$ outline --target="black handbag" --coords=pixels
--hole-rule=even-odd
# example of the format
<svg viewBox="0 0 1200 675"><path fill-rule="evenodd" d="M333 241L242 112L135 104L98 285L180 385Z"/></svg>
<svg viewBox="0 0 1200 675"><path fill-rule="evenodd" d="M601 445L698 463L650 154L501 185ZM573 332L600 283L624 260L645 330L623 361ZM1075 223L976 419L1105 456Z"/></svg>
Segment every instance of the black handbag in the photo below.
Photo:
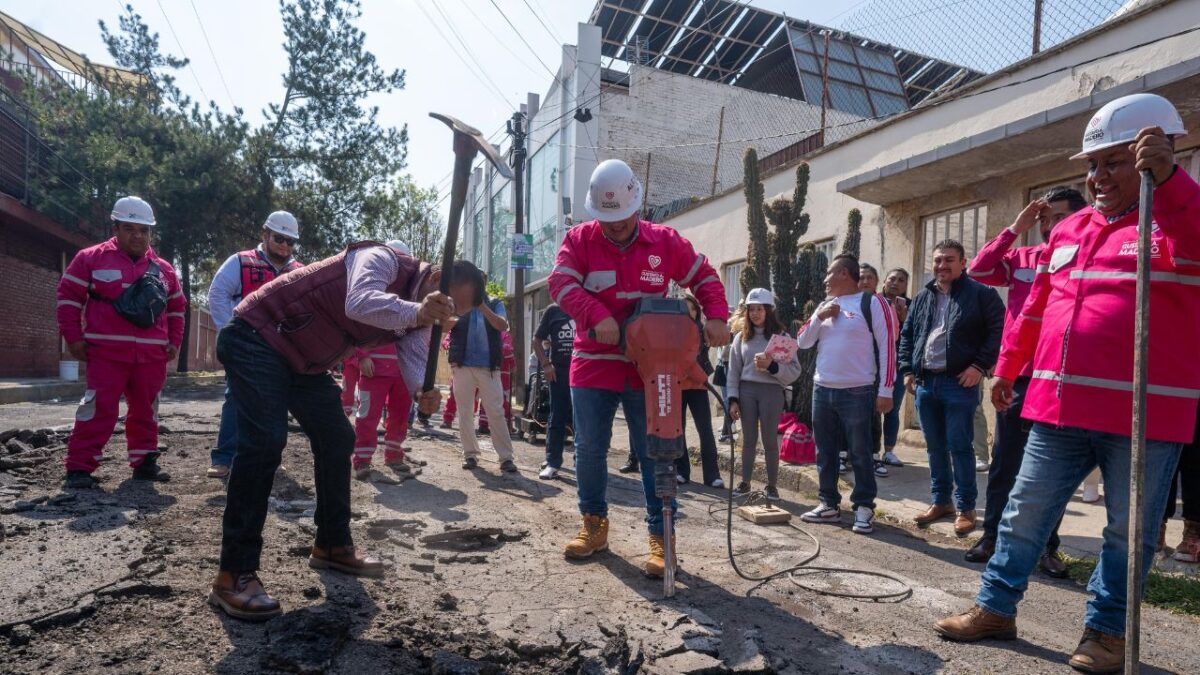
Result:
<svg viewBox="0 0 1200 675"><path fill-rule="evenodd" d="M121 317L140 328L149 328L155 325L159 317L166 309L168 293L159 266L151 259L145 273L135 282L127 288L114 300L109 300L92 291L89 296L97 300L110 303Z"/></svg>
<svg viewBox="0 0 1200 675"><path fill-rule="evenodd" d="M718 362L714 369L712 379L712 384L718 387L727 386L727 365L723 362Z"/></svg>

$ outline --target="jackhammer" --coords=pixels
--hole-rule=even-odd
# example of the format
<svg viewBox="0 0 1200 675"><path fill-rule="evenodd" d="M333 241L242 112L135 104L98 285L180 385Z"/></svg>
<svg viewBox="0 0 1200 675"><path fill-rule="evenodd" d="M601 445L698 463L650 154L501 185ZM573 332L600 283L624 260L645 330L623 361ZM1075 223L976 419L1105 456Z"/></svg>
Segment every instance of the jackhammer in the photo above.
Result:
<svg viewBox="0 0 1200 675"><path fill-rule="evenodd" d="M655 464L655 493L662 501L664 552L664 597L674 597L676 556L673 526L673 505L678 491L675 462L687 454L682 419L682 393L683 389L704 387L707 377L697 360L701 343L699 325L691 318L685 300L669 298L642 298L623 326L622 345L625 356L634 363L643 382L645 391L647 430L647 455Z"/></svg>

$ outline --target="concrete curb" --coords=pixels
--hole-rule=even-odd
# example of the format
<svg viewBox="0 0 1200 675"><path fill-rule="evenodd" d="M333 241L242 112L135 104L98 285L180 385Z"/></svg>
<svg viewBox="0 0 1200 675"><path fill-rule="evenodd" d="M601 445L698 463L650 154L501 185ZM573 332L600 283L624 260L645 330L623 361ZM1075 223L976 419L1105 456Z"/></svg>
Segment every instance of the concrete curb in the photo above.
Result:
<svg viewBox="0 0 1200 675"><path fill-rule="evenodd" d="M0 388L0 405L19 403L45 401L53 399L72 399L81 397L86 389L85 382L54 382L52 383L22 385ZM224 383L225 375L206 375L202 376L170 375L164 386L164 392L194 386L205 386Z"/></svg>
<svg viewBox="0 0 1200 675"><path fill-rule="evenodd" d="M777 487L793 491L805 496L818 494L818 484L815 464L796 465L780 462ZM752 480L756 488L764 487L768 479L760 448L752 473ZM729 445L725 443L718 443L718 462L723 480L729 481ZM697 468L692 474L697 481L701 477L699 472L700 453L698 448L689 447L688 452L692 462ZM742 466L740 442L735 451L734 471L738 475L734 485L739 481Z"/></svg>

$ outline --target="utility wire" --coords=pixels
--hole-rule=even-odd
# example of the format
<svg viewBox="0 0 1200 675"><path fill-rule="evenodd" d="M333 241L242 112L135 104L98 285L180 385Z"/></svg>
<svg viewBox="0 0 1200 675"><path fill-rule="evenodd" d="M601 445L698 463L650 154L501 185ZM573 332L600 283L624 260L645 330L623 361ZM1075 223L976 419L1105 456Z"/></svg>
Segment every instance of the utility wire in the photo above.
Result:
<svg viewBox="0 0 1200 675"><path fill-rule="evenodd" d="M189 69L196 84L204 98L210 100L201 83L196 73L192 60L188 58L181 42L162 4L161 0L156 0L157 4L178 47L182 56L187 60Z"/></svg>
<svg viewBox="0 0 1200 675"><path fill-rule="evenodd" d="M490 25L480 17L470 5L470 0L460 0L461 3L467 10L484 28L497 42L505 50L520 64L534 74L540 76L540 72L531 66L528 62L518 55L513 49L509 47L508 43L497 35L492 29Z"/></svg>
<svg viewBox="0 0 1200 675"><path fill-rule="evenodd" d="M478 72L486 79L491 82L494 89L503 97L503 92L487 72L483 65L468 45L456 28L453 22L435 0L432 4L433 8L441 17L445 23L448 29L462 47L465 53L478 68Z"/></svg>
<svg viewBox="0 0 1200 675"><path fill-rule="evenodd" d="M224 75L208 36L203 22L196 6L194 0L189 0L211 57L218 73L220 80L230 102L231 107L236 108L236 104L228 86Z"/></svg>
<svg viewBox="0 0 1200 675"><path fill-rule="evenodd" d="M422 3L418 1L414 3L429 21L431 26L436 30L452 53L458 58L472 75L491 93L496 96L506 108L510 105L508 101L499 90L494 83L489 80L485 80L482 74L475 69L452 44L450 40L438 25L434 19L424 7Z"/></svg>
<svg viewBox="0 0 1200 675"><path fill-rule="evenodd" d="M546 23L530 4L529 0L521 0L529 10L530 12L538 22L545 30L552 40L556 43L561 44L561 41L553 32Z"/></svg>
<svg viewBox="0 0 1200 675"><path fill-rule="evenodd" d="M557 75L541 58L536 51L523 36L496 1L497 0L489 0L493 7L498 11L517 37L526 47L535 58L551 76L557 82L561 83Z"/></svg>

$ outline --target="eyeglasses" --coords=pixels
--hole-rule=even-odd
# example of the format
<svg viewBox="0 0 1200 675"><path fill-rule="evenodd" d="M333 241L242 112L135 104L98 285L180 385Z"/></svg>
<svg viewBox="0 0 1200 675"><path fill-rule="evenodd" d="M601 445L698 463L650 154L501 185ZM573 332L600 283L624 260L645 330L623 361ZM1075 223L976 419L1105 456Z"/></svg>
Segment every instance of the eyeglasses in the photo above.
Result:
<svg viewBox="0 0 1200 675"><path fill-rule="evenodd" d="M277 244L285 245L294 247L297 243L297 239L290 238L273 232L272 236L272 240Z"/></svg>

